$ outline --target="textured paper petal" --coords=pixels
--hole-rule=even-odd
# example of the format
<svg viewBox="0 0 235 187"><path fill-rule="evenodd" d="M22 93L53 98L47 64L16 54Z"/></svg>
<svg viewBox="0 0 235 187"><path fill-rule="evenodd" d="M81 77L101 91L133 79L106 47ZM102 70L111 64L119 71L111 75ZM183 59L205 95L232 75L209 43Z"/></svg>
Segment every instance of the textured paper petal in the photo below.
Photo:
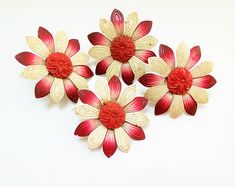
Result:
<svg viewBox="0 0 235 187"><path fill-rule="evenodd" d="M129 137L122 127L115 129L115 135L117 144L120 150L127 153L129 149L130 145L130 139Z"/></svg>
<svg viewBox="0 0 235 187"><path fill-rule="evenodd" d="M134 32L132 38L134 41L139 39L143 37L148 34L151 30L152 26L152 21L143 21L139 23Z"/></svg>
<svg viewBox="0 0 235 187"><path fill-rule="evenodd" d="M119 10L115 9L114 10L111 15L111 21L113 24L116 31L117 35L121 35L123 33L124 29L124 17L123 15Z"/></svg>
<svg viewBox="0 0 235 187"><path fill-rule="evenodd" d="M76 39L70 39L68 43L68 45L65 51L65 54L70 57L71 57L77 53L80 49L80 45L78 40Z"/></svg>
<svg viewBox="0 0 235 187"><path fill-rule="evenodd" d="M136 91L136 86L134 85L130 85L132 86L129 86L122 92L117 101L121 106L125 106L126 105L135 97Z"/></svg>
<svg viewBox="0 0 235 187"><path fill-rule="evenodd" d="M50 89L54 79L52 76L47 76L45 77L38 82L35 87L35 97L37 98L41 98L46 96L50 93Z"/></svg>
<svg viewBox="0 0 235 187"><path fill-rule="evenodd" d="M169 92L163 96L157 103L155 106L155 115L159 115L164 113L167 112L172 102L173 95Z"/></svg>
<svg viewBox="0 0 235 187"><path fill-rule="evenodd" d="M188 69L190 69L200 60L201 56L201 51L199 46L196 46L190 49L190 56L188 61L185 67Z"/></svg>
<svg viewBox="0 0 235 187"><path fill-rule="evenodd" d="M134 124L141 127L145 127L149 122L148 118L147 117L144 113L140 112L135 112L131 113L126 113L126 118L125 120L130 123L133 124Z"/></svg>
<svg viewBox="0 0 235 187"><path fill-rule="evenodd" d="M55 51L58 52L64 53L68 45L68 38L66 34L67 33L65 33L62 31L58 32L55 36Z"/></svg>
<svg viewBox="0 0 235 187"><path fill-rule="evenodd" d="M81 77L82 76L75 74L77 73L72 72L69 77L69 78L78 89L85 89L89 86L87 86L87 82L85 78Z"/></svg>
<svg viewBox="0 0 235 187"><path fill-rule="evenodd" d="M115 60L111 63L111 65L107 68L106 75L108 79L109 79L114 76L119 76L121 69L121 63Z"/></svg>
<svg viewBox="0 0 235 187"><path fill-rule="evenodd" d="M146 106L148 102L148 100L146 98L142 97L135 97L131 102L126 105L124 109L126 113L135 112L143 110Z"/></svg>
<svg viewBox="0 0 235 187"><path fill-rule="evenodd" d="M66 79L63 80L64 84L65 91L67 96L72 102L77 103L78 99L78 90L75 85L70 81L72 80Z"/></svg>
<svg viewBox="0 0 235 187"><path fill-rule="evenodd" d="M145 134L142 128L135 125L130 124L128 123L124 123L123 128L130 137L135 140L144 140L145 138Z"/></svg>
<svg viewBox="0 0 235 187"><path fill-rule="evenodd" d="M79 93L79 97L82 103L83 102L85 104L87 104L95 107L98 108L101 106L100 100L98 98L92 91L88 90L79 90L78 95Z"/></svg>
<svg viewBox="0 0 235 187"><path fill-rule="evenodd" d="M134 55L129 61L129 63L131 67L131 68L136 76L139 77L143 75L144 73L145 75L145 70L144 63L136 57Z"/></svg>
<svg viewBox="0 0 235 187"><path fill-rule="evenodd" d="M89 55L95 59L100 60L105 58L111 56L110 49L110 48L111 47L107 46L95 45L97 46L93 46L89 51Z"/></svg>
<svg viewBox="0 0 235 187"><path fill-rule="evenodd" d="M105 35L111 40L116 37L117 37L117 35L114 27L112 23L112 22L109 21L105 19L100 19L100 23L99 24L101 32L105 34L103 35Z"/></svg>
<svg viewBox="0 0 235 187"><path fill-rule="evenodd" d="M73 72L74 72L79 75L85 78L90 78L94 75L92 71L88 66L84 65L81 65L73 67Z"/></svg>
<svg viewBox="0 0 235 187"><path fill-rule="evenodd" d="M101 33L97 32L94 32L88 35L88 37L89 41L94 45L102 45L109 46L111 45L111 41Z"/></svg>
<svg viewBox="0 0 235 187"><path fill-rule="evenodd" d="M147 50L139 50L135 51L135 56L142 61L143 61L143 62L148 64L148 58L156 56L156 55L153 51Z"/></svg>
<svg viewBox="0 0 235 187"><path fill-rule="evenodd" d="M53 53L55 50L54 40L52 34L46 29L42 27L39 27L38 32L38 38L40 38L44 43L50 52Z"/></svg>
<svg viewBox="0 0 235 187"><path fill-rule="evenodd" d="M147 74L146 74L139 78L139 82L143 85L147 87L151 87L159 85L164 84L165 78L161 77L161 76L150 73L149 73Z"/></svg>
<svg viewBox="0 0 235 187"><path fill-rule="evenodd" d="M110 101L110 90L108 85L106 81L102 79L98 79L96 83L96 89L97 93L100 98L102 103L109 101Z"/></svg>
<svg viewBox="0 0 235 187"><path fill-rule="evenodd" d="M98 109L93 107L89 105L85 105L87 104L80 106L79 106L75 108L75 111L76 115L77 115L83 118L98 119L99 115L99 111Z"/></svg>
<svg viewBox="0 0 235 187"><path fill-rule="evenodd" d="M200 104L204 104L208 102L208 93L204 90L198 87L194 86L192 86L190 90L189 91L189 92L195 101Z"/></svg>
<svg viewBox="0 0 235 187"><path fill-rule="evenodd" d="M109 81L108 83L110 91L110 95L112 99L117 99L119 97L122 87L121 83L118 77L114 76L109 80Z"/></svg>
<svg viewBox="0 0 235 187"><path fill-rule="evenodd" d="M216 83L216 81L214 77L210 75L207 75L202 77L196 78L194 78L193 81L193 85L196 86L203 88L207 88L206 89L213 87Z"/></svg>
<svg viewBox="0 0 235 187"><path fill-rule="evenodd" d="M133 33L136 28L139 21L138 16L139 15L135 12L134 12L130 14L127 18L124 25L124 35L126 35L132 37Z"/></svg>
<svg viewBox="0 0 235 187"><path fill-rule="evenodd" d="M40 57L30 52L22 52L18 54L15 57L16 60L22 64L26 66L33 65L43 65L45 63L43 59Z"/></svg>
<svg viewBox="0 0 235 187"><path fill-rule="evenodd" d="M186 43L182 42L178 47L176 51L177 62L177 66L180 67L185 67L186 64L188 60L190 55L190 51Z"/></svg>
<svg viewBox="0 0 235 187"><path fill-rule="evenodd" d="M171 69L173 69L175 66L175 59L173 50L169 47L165 45L161 44L159 48L159 54L160 58L161 58L168 64Z"/></svg>
<svg viewBox="0 0 235 187"><path fill-rule="evenodd" d="M107 128L102 125L101 125L98 127L92 132L90 134L88 137L88 148L92 149L97 148L103 143L107 130Z"/></svg>
<svg viewBox="0 0 235 187"><path fill-rule="evenodd" d="M50 91L50 95L53 102L56 103L60 102L61 100L64 96L65 91L64 89L63 80L58 78L54 78L54 80L51 87Z"/></svg>
<svg viewBox="0 0 235 187"><path fill-rule="evenodd" d="M141 50L145 49L146 50L151 49L156 45L157 41L157 39L155 37L151 36L147 36L145 37L144 37L136 41L135 40L135 44L136 50Z"/></svg>
<svg viewBox="0 0 235 187"><path fill-rule="evenodd" d="M150 67L157 73L165 77L169 76L168 75L171 71L171 69L167 63L166 65L166 63L163 59L156 57L151 57L148 59Z"/></svg>
<svg viewBox="0 0 235 187"><path fill-rule="evenodd" d="M96 68L95 72L96 70L96 75L101 75L105 74L108 68L113 61L114 61L112 57L108 57L104 59L99 62L98 63L96 67Z"/></svg>
<svg viewBox="0 0 235 187"><path fill-rule="evenodd" d="M22 73L21 72L21 77L28 78L26 79L36 80L40 78L44 77L48 75L48 71L46 67L47 66L41 65L29 65L29 67L28 65Z"/></svg>
<svg viewBox="0 0 235 187"><path fill-rule="evenodd" d="M88 63L89 57L87 54L80 52L77 53L73 56L70 58L72 62L72 63L74 66L77 65L86 65Z"/></svg>
<svg viewBox="0 0 235 187"><path fill-rule="evenodd" d="M134 74L129 63L126 63L122 64L122 78L124 82L128 85L131 85L133 82L134 78Z"/></svg>
<svg viewBox="0 0 235 187"><path fill-rule="evenodd" d="M183 98L184 108L187 113L191 115L195 115L197 108L197 104L195 100L194 100L190 94L187 94L183 95Z"/></svg>
<svg viewBox="0 0 235 187"><path fill-rule="evenodd" d="M207 61L205 62L204 62L197 66L193 69L192 69L191 73L194 78L199 77L201 77L209 74L213 70L213 66L212 62Z"/></svg>
<svg viewBox="0 0 235 187"><path fill-rule="evenodd" d="M167 85L163 84L164 85L160 85L152 87L147 90L145 94L145 98L146 98L151 101L155 101L155 102L159 100L161 98L169 91Z"/></svg>
<svg viewBox="0 0 235 187"><path fill-rule="evenodd" d="M113 130L108 130L106 134L105 138L103 142L103 150L104 154L108 157L110 157L115 153L117 149L117 145L114 132Z"/></svg>
<svg viewBox="0 0 235 187"><path fill-rule="evenodd" d="M99 120L93 119L91 120L87 120L80 123L76 129L74 133L74 135L78 136L83 137L87 136L93 131L100 125Z"/></svg>
<svg viewBox="0 0 235 187"><path fill-rule="evenodd" d="M172 103L170 107L170 115L172 118L176 118L181 115L184 111L184 109L183 100L181 95L174 95Z"/></svg>

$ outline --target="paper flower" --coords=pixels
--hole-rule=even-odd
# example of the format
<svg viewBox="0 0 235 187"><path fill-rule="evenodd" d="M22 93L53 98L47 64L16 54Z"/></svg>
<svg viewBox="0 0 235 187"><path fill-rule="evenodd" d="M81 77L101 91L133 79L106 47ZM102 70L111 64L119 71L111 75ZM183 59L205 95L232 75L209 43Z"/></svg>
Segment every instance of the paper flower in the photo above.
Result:
<svg viewBox="0 0 235 187"><path fill-rule="evenodd" d="M23 52L16 55L16 60L27 67L25 69L22 74L22 76L29 79L36 80L42 78L35 86L35 94L36 98L41 98L50 94L52 100L57 104L63 98L66 92L68 98L73 102L77 102L78 98L78 89L82 89L87 88L87 82L85 78L89 78L93 76L93 73L87 65L88 57L86 54L78 52L80 48L79 40L73 39L68 40L68 39L65 33L61 31L56 34L55 40L49 31L42 27L39 27L38 33L38 37L29 36L25 37L28 44L32 51L36 53L36 54L29 52Z"/></svg>
<svg viewBox="0 0 235 187"><path fill-rule="evenodd" d="M147 100L143 97L135 97L136 89L134 85L127 87L120 95L121 89L121 83L117 76L113 76L108 82L101 79L97 80L96 88L99 98L92 92L88 90L79 90L79 98L86 105L78 106L75 110L76 114L83 118L88 119L80 123L76 129L74 134L78 136L84 137L88 136L88 147L92 149L103 145L103 151L108 158L113 155L118 147L122 152L128 152L130 144L130 138L137 140L141 140L145 139L145 135L142 127L146 126L148 122L148 118L140 111L144 109L147 104Z"/></svg>
<svg viewBox="0 0 235 187"><path fill-rule="evenodd" d="M204 89L210 88L217 82L211 75L207 75L213 70L212 62L206 61L193 68L198 61L200 60L201 56L201 51L199 46L194 46L190 51L185 43L181 43L177 48L176 53L177 64L176 66L174 54L172 49L165 45L160 44L159 53L160 58L156 57L152 57L148 60L151 67L158 75L150 73L144 75L139 79L140 83L147 87L151 87L146 91L145 97L150 100L156 102L155 110L155 114L158 115L167 112L169 108L170 115L173 119L177 117L185 111L191 115L195 115L197 108L197 104L203 104L208 102L208 94Z"/></svg>
<svg viewBox="0 0 235 187"><path fill-rule="evenodd" d="M94 45L89 52L90 56L100 61L98 62L96 68L96 74L101 75L106 73L108 79L115 75L119 77L120 71L122 76L123 80L126 84L131 85L133 82L135 76L139 77L143 75L145 71L144 63L148 63L147 59L155 55L150 49L154 47L157 41L153 36L145 36L150 32L152 25L152 21L143 21L139 23L138 15L134 12L128 16L125 22L123 15L119 10L115 9L111 15L111 22L105 19L101 19L99 25L100 29L103 34L96 32L89 34L88 37L89 41Z"/></svg>

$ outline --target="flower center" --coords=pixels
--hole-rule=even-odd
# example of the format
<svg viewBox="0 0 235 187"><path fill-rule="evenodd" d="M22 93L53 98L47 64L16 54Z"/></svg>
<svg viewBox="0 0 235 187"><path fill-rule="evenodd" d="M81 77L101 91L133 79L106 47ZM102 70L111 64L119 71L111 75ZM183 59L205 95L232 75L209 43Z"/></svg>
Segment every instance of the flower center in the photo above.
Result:
<svg viewBox="0 0 235 187"><path fill-rule="evenodd" d="M135 50L135 45L131 37L123 35L124 36L120 36L113 39L110 49L113 59L123 63L127 62L134 56Z"/></svg>
<svg viewBox="0 0 235 187"><path fill-rule="evenodd" d="M191 73L185 68L176 68L168 75L167 80L167 85L170 92L174 94L181 95L185 94L190 89L192 85L192 81L193 79Z"/></svg>
<svg viewBox="0 0 235 187"><path fill-rule="evenodd" d="M55 77L63 79L68 77L71 74L73 67L72 68L72 63L70 59L67 55L64 54L59 52L55 52L55 53L50 54L46 60L46 66L50 74Z"/></svg>
<svg viewBox="0 0 235 187"><path fill-rule="evenodd" d="M123 108L118 104L114 102L106 102L100 109L99 118L102 124L109 129L113 129L118 128L122 126L125 120L125 113Z"/></svg>

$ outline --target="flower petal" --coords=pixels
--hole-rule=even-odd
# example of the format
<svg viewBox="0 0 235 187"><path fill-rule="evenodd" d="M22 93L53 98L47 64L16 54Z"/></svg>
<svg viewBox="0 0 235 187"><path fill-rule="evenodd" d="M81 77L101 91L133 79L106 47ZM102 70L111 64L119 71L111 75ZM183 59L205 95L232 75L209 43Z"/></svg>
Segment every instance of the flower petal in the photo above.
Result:
<svg viewBox="0 0 235 187"><path fill-rule="evenodd" d="M106 81L102 79L98 79L96 83L96 90L101 100L101 104L102 103L109 101L110 101L110 90L108 85Z"/></svg>
<svg viewBox="0 0 235 187"><path fill-rule="evenodd" d="M89 86L87 86L87 82L85 78L81 77L82 76L75 74L77 73L72 72L69 77L69 78L78 89L85 89Z"/></svg>
<svg viewBox="0 0 235 187"><path fill-rule="evenodd" d="M148 59L150 67L157 73L165 77L167 77L170 72L171 72L171 68L169 66L163 59L156 57L151 57Z"/></svg>
<svg viewBox="0 0 235 187"><path fill-rule="evenodd" d="M21 77L28 78L26 79L36 80L40 78L44 77L48 75L48 71L46 67L47 66L41 65L29 65L29 67L28 65L22 73L21 72Z"/></svg>
<svg viewBox="0 0 235 187"><path fill-rule="evenodd" d="M95 46L94 46L90 49L88 53L89 53L89 55L95 59L100 60L105 58L111 56L110 49L110 47L108 46L97 45Z"/></svg>
<svg viewBox="0 0 235 187"><path fill-rule="evenodd" d="M54 40L52 34L46 29L42 27L39 27L38 32L38 38L40 38L52 54L55 50Z"/></svg>
<svg viewBox="0 0 235 187"><path fill-rule="evenodd" d="M97 32L94 32L88 35L88 37L89 41L94 45L102 45L109 46L111 45L111 41L101 33Z"/></svg>
<svg viewBox="0 0 235 187"><path fill-rule="evenodd" d="M153 51L147 50L138 50L136 51L135 52L135 56L142 61L147 64L148 64L148 58L156 56L156 55Z"/></svg>
<svg viewBox="0 0 235 187"><path fill-rule="evenodd" d="M154 37L152 36L148 36L144 37L139 39L140 40L135 41L135 46L136 50L141 50L146 49L144 50L152 49L156 44L158 40Z"/></svg>
<svg viewBox="0 0 235 187"><path fill-rule="evenodd" d="M133 82L134 78L134 74L129 63L126 63L122 64L122 78L124 82L128 85L131 85Z"/></svg>
<svg viewBox="0 0 235 187"><path fill-rule="evenodd" d="M70 81L72 80L66 79L63 80L65 91L67 96L72 102L77 103L78 99L78 90L76 86Z"/></svg>
<svg viewBox="0 0 235 187"><path fill-rule="evenodd" d="M73 56L70 58L72 62L73 66L78 65L86 65L88 63L89 57L87 54L80 52L77 53Z"/></svg>
<svg viewBox="0 0 235 187"><path fill-rule="evenodd" d="M145 98L146 98L151 101L155 101L156 102L161 98L169 91L167 85L163 84L164 85L160 85L152 87L147 90L145 94Z"/></svg>
<svg viewBox="0 0 235 187"><path fill-rule="evenodd" d="M77 53L80 49L80 45L78 40L76 39L70 39L68 43L68 45L65 51L65 54L69 57L71 57Z"/></svg>
<svg viewBox="0 0 235 187"><path fill-rule="evenodd" d="M118 77L114 76L109 80L109 81L108 83L110 91L110 95L112 99L117 99L119 97L121 90L122 86L120 81Z"/></svg>
<svg viewBox="0 0 235 187"><path fill-rule="evenodd" d="M148 102L148 100L146 98L142 97L135 97L131 102L126 105L124 109L126 113L134 112L143 110L146 106Z"/></svg>
<svg viewBox="0 0 235 187"><path fill-rule="evenodd" d="M43 59L40 57L30 52L22 52L18 54L15 57L16 60L22 64L26 66L33 65L43 65L45 63Z"/></svg>
<svg viewBox="0 0 235 187"><path fill-rule="evenodd" d="M38 82L35 87L35 97L37 98L41 98L46 96L50 93L50 89L54 79L52 76L47 76L45 77Z"/></svg>
<svg viewBox="0 0 235 187"><path fill-rule="evenodd" d="M98 109L86 104L85 105L79 106L75 108L75 114L83 118L98 119L99 117L99 111Z"/></svg>
<svg viewBox="0 0 235 187"><path fill-rule="evenodd" d="M106 134L105 138L103 142L103 151L105 155L109 158L110 157L114 154L117 149L117 144L115 139L115 135L113 130L108 130Z"/></svg>
<svg viewBox="0 0 235 187"><path fill-rule="evenodd" d="M172 70L175 66L175 59L173 50L169 47L163 44L161 44L159 48L159 54L160 58L162 58L170 67Z"/></svg>
<svg viewBox="0 0 235 187"><path fill-rule="evenodd" d="M201 77L209 74L213 70L213 66L212 62L207 61L205 62L204 62L194 68L191 72L191 73L194 78L199 77Z"/></svg>
<svg viewBox="0 0 235 187"><path fill-rule="evenodd" d="M74 135L78 136L83 137L87 136L93 131L100 125L99 120L93 119L91 120L87 120L80 123L77 127L74 133Z"/></svg>
<svg viewBox="0 0 235 187"><path fill-rule="evenodd" d="M130 137L135 140L144 140L145 138L145 134L142 128L135 125L130 124L128 123L124 123L123 127L122 125L123 128Z"/></svg>
<svg viewBox="0 0 235 187"><path fill-rule="evenodd" d="M118 146L120 150L124 152L128 152L130 145L130 139L129 137L122 127L121 127L119 128L118 128L114 130L115 132L116 141Z"/></svg>
<svg viewBox="0 0 235 187"><path fill-rule="evenodd" d="M121 63L115 60L111 63L111 65L107 68L106 75L108 79L109 79L114 76L119 76L121 69Z"/></svg>
<svg viewBox="0 0 235 187"><path fill-rule="evenodd" d="M55 36L55 51L58 52L64 53L68 45L68 38L66 34L67 33L65 33L62 31L58 32Z"/></svg>
<svg viewBox="0 0 235 187"><path fill-rule="evenodd" d="M105 35L111 40L116 37L117 37L117 35L113 24L111 24L113 23L105 19L100 19L100 23L99 24L101 32L105 34L103 35Z"/></svg>
<svg viewBox="0 0 235 187"><path fill-rule="evenodd" d="M121 35L123 33L124 29L124 18L123 14L119 11L120 10L114 9L111 15L111 21L113 24L116 31L117 35Z"/></svg>
<svg viewBox="0 0 235 187"><path fill-rule="evenodd" d="M177 67L185 67L186 64L188 60L190 55L190 51L186 43L184 42L182 42L178 47L176 51L177 63Z"/></svg>
<svg viewBox="0 0 235 187"><path fill-rule="evenodd" d="M126 113L126 118L125 120L130 123L133 124L134 124L141 127L145 127L149 122L149 120L145 114L141 112L134 112L132 113Z"/></svg>
<svg viewBox="0 0 235 187"><path fill-rule="evenodd" d="M98 108L101 106L100 100L98 98L92 91L88 90L84 90L86 89L82 90L79 90L78 95L79 93L79 97L82 103L83 102L85 104L87 104L95 107Z"/></svg>
<svg viewBox="0 0 235 187"><path fill-rule="evenodd" d="M31 36L27 36L26 39L28 45L30 49L39 55L43 58L46 59L49 55L50 53L48 49L45 45L39 38Z"/></svg>
<svg viewBox="0 0 235 187"><path fill-rule="evenodd" d="M139 77L143 75L144 73L145 75L145 69L144 64L141 60L134 56L129 60L129 63L131 67L131 68L136 76Z"/></svg>
<svg viewBox="0 0 235 187"><path fill-rule="evenodd" d="M183 98L184 108L187 113L191 115L195 115L197 108L197 104L195 100L194 100L190 94L187 94L183 95Z"/></svg>
<svg viewBox="0 0 235 187"><path fill-rule="evenodd" d="M58 78L54 78L54 80L51 87L50 91L50 95L52 100L54 103L58 103L64 96L65 91L64 89L63 80Z"/></svg>
<svg viewBox="0 0 235 187"><path fill-rule="evenodd" d="M152 21L143 21L139 23L135 30L133 34L132 39L135 41L143 37L148 34L151 30L152 26Z"/></svg>
<svg viewBox="0 0 235 187"><path fill-rule="evenodd" d="M104 59L99 62L98 63L96 67L96 68L95 72L96 70L96 75L101 75L106 73L106 71L112 62L114 61L112 57L108 57Z"/></svg>
<svg viewBox="0 0 235 187"><path fill-rule="evenodd" d="M151 87L156 86L162 84L164 84L165 78L162 77L158 75L150 73L148 73L139 78L139 82L143 85L147 87Z"/></svg>
<svg viewBox="0 0 235 187"><path fill-rule="evenodd" d="M74 66L73 68L73 72L74 72L79 75L85 78L89 78L93 76L94 75L92 71L88 66L84 65L80 65L78 66Z"/></svg>
<svg viewBox="0 0 235 187"><path fill-rule="evenodd" d="M201 57L201 53L200 46L196 46L190 49L190 56L188 61L185 67L188 69L190 69L199 61Z"/></svg>
<svg viewBox="0 0 235 187"><path fill-rule="evenodd" d="M164 113L167 112L172 102L173 95L169 92L163 96L157 103L155 106L155 115L159 115Z"/></svg>
<svg viewBox="0 0 235 187"><path fill-rule="evenodd" d="M124 106L128 104L134 97L136 92L136 86L134 85L130 85L132 86L129 86L122 92L117 101L117 103L118 103L122 106Z"/></svg>
<svg viewBox="0 0 235 187"><path fill-rule="evenodd" d="M184 111L184 107L182 97L182 95L174 95L172 103L170 107L170 116L173 118L175 118L181 115Z"/></svg>
<svg viewBox="0 0 235 187"><path fill-rule="evenodd" d="M214 77L210 75L207 75L205 76L197 78L194 78L193 81L193 85L203 88L207 88L206 89L210 88L216 84L216 81Z"/></svg>
<svg viewBox="0 0 235 187"><path fill-rule="evenodd" d="M102 125L101 125L98 127L92 132L90 134L88 137L88 148L92 149L97 148L103 143L107 130L107 128Z"/></svg>
<svg viewBox="0 0 235 187"><path fill-rule="evenodd" d="M208 95L206 91L198 87L194 86L192 86L189 91L189 92L195 101L200 104L204 104L208 102Z"/></svg>
<svg viewBox="0 0 235 187"><path fill-rule="evenodd" d="M139 22L138 15L136 12L134 12L130 14L127 18L125 22L124 29L124 35L126 35L132 37L134 30L135 30L138 23Z"/></svg>

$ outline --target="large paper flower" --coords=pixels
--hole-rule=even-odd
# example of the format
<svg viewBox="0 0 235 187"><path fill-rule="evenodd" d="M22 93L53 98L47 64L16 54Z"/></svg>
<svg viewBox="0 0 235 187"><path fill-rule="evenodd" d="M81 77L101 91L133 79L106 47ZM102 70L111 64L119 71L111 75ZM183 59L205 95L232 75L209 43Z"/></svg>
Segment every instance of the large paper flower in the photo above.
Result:
<svg viewBox="0 0 235 187"><path fill-rule="evenodd" d="M201 56L201 51L199 46L194 46L190 51L185 43L181 43L178 47L176 53L177 64L176 66L174 54L171 48L165 45L160 45L159 52L160 58L154 57L149 58L149 63L151 67L158 75L150 73L143 75L139 80L144 86L151 87L146 91L145 97L150 100L156 102L155 110L155 114L158 115L167 112L169 108L171 118L175 118L185 111L189 114L193 116L196 112L197 108L197 104L203 104L208 102L208 94L204 89L210 88L217 82L212 76L208 74L212 71L213 67L211 62L207 61L204 62L194 68L195 64L200 60Z"/></svg>
<svg viewBox="0 0 235 187"><path fill-rule="evenodd" d="M79 40L73 39L68 40L68 39L65 33L61 31L56 34L55 40L49 31L42 27L39 27L38 34L38 38L31 36L26 37L27 42L32 51L38 54L37 55L30 52L24 52L17 54L15 58L22 64L28 67L22 72L22 76L29 79L36 80L42 78L35 86L35 94L36 98L41 98L50 94L52 100L57 104L63 98L66 92L69 99L74 102L77 102L78 98L78 89L82 89L87 88L87 82L85 78L89 78L93 76L93 73L87 65L88 60L88 56L86 54L78 52L80 48Z"/></svg>
<svg viewBox="0 0 235 187"><path fill-rule="evenodd" d="M119 146L120 151L126 152L129 150L130 142L130 138L137 140L143 140L145 137L144 131L142 129L148 122L148 118L140 111L144 109L147 104L147 100L143 97L135 97L136 89L134 85L127 87L120 95L121 89L121 83L117 76L113 76L108 83L101 79L97 81L96 87L99 98L92 92L88 90L79 90L79 98L86 105L78 106L75 110L76 114L83 118L88 119L80 123L76 129L74 134L81 137L88 136L88 147L92 149L103 145L103 151L107 157L111 157Z"/></svg>
<svg viewBox="0 0 235 187"><path fill-rule="evenodd" d="M113 75L119 76L120 71L124 82L129 85L132 84L135 76L139 77L143 75L145 71L144 63L148 63L148 58L156 55L148 49L150 49L154 47L157 41L153 36L145 36L150 32L152 25L152 21L143 21L139 23L139 21L137 13L133 13L128 16L125 22L123 15L120 11L115 9L111 15L111 22L105 19L101 19L99 24L100 28L103 34L96 32L89 34L88 38L94 46L90 50L88 54L99 61L96 67L96 74L101 75L106 73L109 80Z"/></svg>

